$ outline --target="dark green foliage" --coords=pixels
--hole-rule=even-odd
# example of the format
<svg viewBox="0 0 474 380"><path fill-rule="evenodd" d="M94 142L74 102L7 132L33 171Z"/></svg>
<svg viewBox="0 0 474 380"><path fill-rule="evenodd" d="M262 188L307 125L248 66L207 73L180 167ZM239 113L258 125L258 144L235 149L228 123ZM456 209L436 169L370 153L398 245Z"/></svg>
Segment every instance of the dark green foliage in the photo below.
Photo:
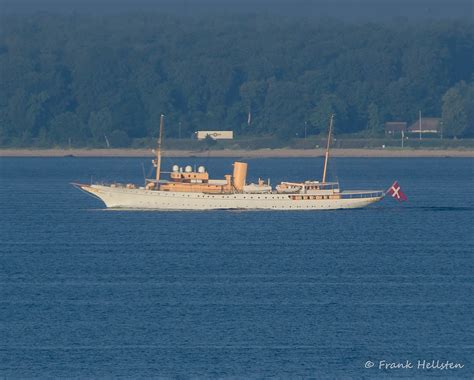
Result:
<svg viewBox="0 0 474 380"><path fill-rule="evenodd" d="M443 98L443 110L442 117L445 136L453 137L474 136L474 83L468 85L463 81L458 83L447 91Z"/></svg>
<svg viewBox="0 0 474 380"><path fill-rule="evenodd" d="M213 147L217 144L217 141L210 136L208 135L204 138L204 142L207 149L209 149Z"/></svg>
<svg viewBox="0 0 474 380"><path fill-rule="evenodd" d="M108 139L110 143L110 147L115 148L126 147L130 145L131 141L129 137L125 131L121 130L114 130L110 135Z"/></svg>
<svg viewBox="0 0 474 380"><path fill-rule="evenodd" d="M383 132L381 125L378 108L376 104L374 103L370 103L367 111L368 123L367 127L369 135L375 136Z"/></svg>
<svg viewBox="0 0 474 380"><path fill-rule="evenodd" d="M82 14L64 15L4 15L0 17L2 32L0 36L0 145L79 146L125 146L134 141L156 137L161 113L166 115L166 137L190 137L194 130L233 129L240 137L275 136L281 140L304 136L305 126L308 136L326 132L330 113L336 113L335 133L380 134L383 122L389 120L414 121L420 108L426 116L444 116L447 136L472 135L472 89L474 45L474 26L466 21L425 22L420 25L406 22L383 25L368 24L358 25L271 16L182 16L153 13L135 13L95 16Z"/></svg>
<svg viewBox="0 0 474 380"><path fill-rule="evenodd" d="M49 128L47 128L48 133L44 133L45 136L48 136L51 143L56 143L62 146L68 145L83 146L89 137L87 129L78 115L75 113L69 111L53 117L49 124Z"/></svg>

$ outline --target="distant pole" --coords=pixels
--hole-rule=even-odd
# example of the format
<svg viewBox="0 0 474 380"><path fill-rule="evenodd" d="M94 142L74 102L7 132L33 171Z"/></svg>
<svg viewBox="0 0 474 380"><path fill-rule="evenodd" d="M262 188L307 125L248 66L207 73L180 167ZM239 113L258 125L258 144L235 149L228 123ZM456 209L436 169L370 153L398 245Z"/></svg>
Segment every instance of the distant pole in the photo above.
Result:
<svg viewBox="0 0 474 380"><path fill-rule="evenodd" d="M307 137L307 123L305 120L304 135L305 140Z"/></svg>
<svg viewBox="0 0 474 380"><path fill-rule="evenodd" d="M443 122L441 119L440 124L441 129L440 133L441 131L440 135L441 141L443 138Z"/></svg>
<svg viewBox="0 0 474 380"><path fill-rule="evenodd" d="M401 146L403 150L404 147L404 132L402 129L401 134Z"/></svg>
<svg viewBox="0 0 474 380"><path fill-rule="evenodd" d="M422 118L421 109L419 112L419 138L421 141L422 137Z"/></svg>
<svg viewBox="0 0 474 380"><path fill-rule="evenodd" d="M178 138L181 139L181 122L179 122L179 123Z"/></svg>

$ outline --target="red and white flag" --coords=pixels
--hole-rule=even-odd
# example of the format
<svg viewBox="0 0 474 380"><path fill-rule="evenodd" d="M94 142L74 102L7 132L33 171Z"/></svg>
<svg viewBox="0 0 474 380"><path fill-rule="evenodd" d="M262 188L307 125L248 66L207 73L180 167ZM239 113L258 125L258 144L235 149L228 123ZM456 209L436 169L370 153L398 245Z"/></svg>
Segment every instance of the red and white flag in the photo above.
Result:
<svg viewBox="0 0 474 380"><path fill-rule="evenodd" d="M401 202L403 201L407 201L407 197L406 196L401 190L401 188L397 181L396 180L390 188L389 188L387 192L390 193L393 198Z"/></svg>

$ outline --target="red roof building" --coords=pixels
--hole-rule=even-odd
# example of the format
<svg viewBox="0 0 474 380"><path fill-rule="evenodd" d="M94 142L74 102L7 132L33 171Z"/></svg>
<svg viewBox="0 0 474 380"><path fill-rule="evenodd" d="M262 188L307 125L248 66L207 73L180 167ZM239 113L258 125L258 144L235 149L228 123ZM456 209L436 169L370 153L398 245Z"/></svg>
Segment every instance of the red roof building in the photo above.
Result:
<svg viewBox="0 0 474 380"><path fill-rule="evenodd" d="M405 122L395 121L393 122L386 122L384 125L385 134L390 136L401 135L401 134L406 132L407 130L407 123Z"/></svg>
<svg viewBox="0 0 474 380"><path fill-rule="evenodd" d="M421 122L418 120L411 125L408 129L408 132L413 133L432 134L436 134L440 132L441 128L440 124L441 120L440 118L434 118L424 117L426 118L421 118ZM421 127L421 132L420 129L420 125Z"/></svg>

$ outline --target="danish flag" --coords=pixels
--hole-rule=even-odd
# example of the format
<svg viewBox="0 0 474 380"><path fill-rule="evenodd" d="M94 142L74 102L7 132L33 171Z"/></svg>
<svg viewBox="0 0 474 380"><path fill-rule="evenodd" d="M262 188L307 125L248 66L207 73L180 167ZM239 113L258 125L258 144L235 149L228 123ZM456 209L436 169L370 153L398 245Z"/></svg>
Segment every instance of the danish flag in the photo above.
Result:
<svg viewBox="0 0 474 380"><path fill-rule="evenodd" d="M397 181L396 180L390 188L389 188L387 192L390 193L393 198L396 199L401 202L403 201L407 201L407 197L406 196L401 190L401 188Z"/></svg>

